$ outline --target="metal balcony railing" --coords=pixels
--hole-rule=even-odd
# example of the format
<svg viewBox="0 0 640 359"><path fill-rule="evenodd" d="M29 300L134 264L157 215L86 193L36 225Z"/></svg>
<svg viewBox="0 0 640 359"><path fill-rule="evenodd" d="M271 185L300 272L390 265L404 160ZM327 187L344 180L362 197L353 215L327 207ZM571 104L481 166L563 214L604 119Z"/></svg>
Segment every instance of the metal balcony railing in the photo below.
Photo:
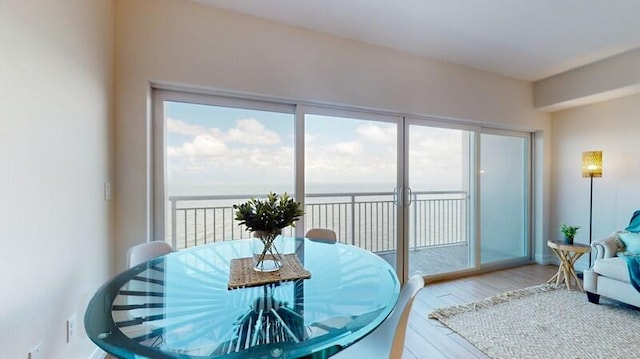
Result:
<svg viewBox="0 0 640 359"><path fill-rule="evenodd" d="M315 193L305 194L305 230L311 228L329 228L335 231L340 242L349 243L376 253L388 252L396 250L397 240L397 227L396 192L362 192L360 193ZM169 198L171 208L167 240L178 250L202 244L251 237L248 232L234 220L233 204L241 203L252 197L258 198L262 195L241 195L199 196L173 196ZM410 224L409 243L410 251L427 247L466 243L467 239L468 197L467 192L455 191L425 192L412 192L410 196L409 219ZM284 229L285 236L294 236L293 228Z"/></svg>

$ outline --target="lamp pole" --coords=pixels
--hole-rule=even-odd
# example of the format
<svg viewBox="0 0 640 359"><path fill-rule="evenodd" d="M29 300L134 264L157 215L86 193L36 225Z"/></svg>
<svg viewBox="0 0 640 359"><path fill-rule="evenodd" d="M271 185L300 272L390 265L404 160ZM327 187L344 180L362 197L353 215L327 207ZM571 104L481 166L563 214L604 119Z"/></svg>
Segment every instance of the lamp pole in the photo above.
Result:
<svg viewBox="0 0 640 359"><path fill-rule="evenodd" d="M591 247L592 239L592 217L593 189L593 173L591 173L590 176L590 203L589 224L589 244ZM592 259L591 252L589 252L589 268L591 268L591 264Z"/></svg>

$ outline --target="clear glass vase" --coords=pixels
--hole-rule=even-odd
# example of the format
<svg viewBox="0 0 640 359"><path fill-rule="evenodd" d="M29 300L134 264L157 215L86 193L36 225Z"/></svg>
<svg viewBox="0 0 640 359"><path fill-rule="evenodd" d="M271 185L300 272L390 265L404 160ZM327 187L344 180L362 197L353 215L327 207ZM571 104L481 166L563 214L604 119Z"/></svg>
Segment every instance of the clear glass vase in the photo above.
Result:
<svg viewBox="0 0 640 359"><path fill-rule="evenodd" d="M254 270L262 272L270 272L279 270L282 265L282 251L283 239L281 234L281 230L273 232L263 231L255 231L252 245L253 249L253 260Z"/></svg>

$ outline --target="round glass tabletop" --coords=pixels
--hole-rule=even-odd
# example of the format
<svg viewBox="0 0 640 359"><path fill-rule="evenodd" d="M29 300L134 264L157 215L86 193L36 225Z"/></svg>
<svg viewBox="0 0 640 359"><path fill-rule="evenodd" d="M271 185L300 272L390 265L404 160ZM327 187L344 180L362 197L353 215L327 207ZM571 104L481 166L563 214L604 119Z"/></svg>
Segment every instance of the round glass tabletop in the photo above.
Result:
<svg viewBox="0 0 640 359"><path fill-rule="evenodd" d="M85 316L85 328L90 338L105 351L122 358L276 358L325 357L338 351L372 331L389 315L398 299L400 284L393 268L384 260L368 251L349 245L304 239L285 238L284 253L294 253L304 268L311 273L311 278L228 290L231 259L252 256L251 240L235 240L200 246L163 256L132 268L118 275L103 285L90 301Z"/></svg>

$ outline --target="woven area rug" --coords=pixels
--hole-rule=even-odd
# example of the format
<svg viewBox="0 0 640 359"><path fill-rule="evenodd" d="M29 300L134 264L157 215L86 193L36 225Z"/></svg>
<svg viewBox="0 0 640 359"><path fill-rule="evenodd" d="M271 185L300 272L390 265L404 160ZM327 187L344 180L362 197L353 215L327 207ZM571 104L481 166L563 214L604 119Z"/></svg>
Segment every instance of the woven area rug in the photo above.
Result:
<svg viewBox="0 0 640 359"><path fill-rule="evenodd" d="M589 303L584 293L557 288L553 285L543 285L504 293L481 301L459 306L438 309L429 314L429 318L436 319L463 337L491 358L624 358L640 358L640 310L602 299L600 305Z"/></svg>

